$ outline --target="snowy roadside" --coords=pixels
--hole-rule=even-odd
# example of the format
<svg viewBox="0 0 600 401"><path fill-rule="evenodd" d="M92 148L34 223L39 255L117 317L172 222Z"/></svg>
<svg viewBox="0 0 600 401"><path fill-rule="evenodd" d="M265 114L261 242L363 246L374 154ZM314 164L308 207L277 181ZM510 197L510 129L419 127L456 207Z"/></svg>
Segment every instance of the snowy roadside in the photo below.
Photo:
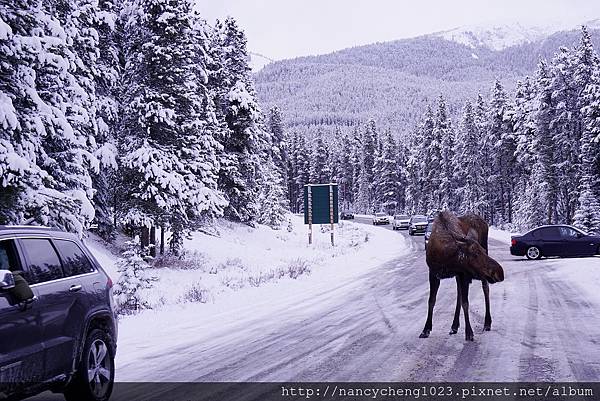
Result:
<svg viewBox="0 0 600 401"><path fill-rule="evenodd" d="M511 243L511 236L514 235L520 235L517 233L512 233L508 231L499 229L494 227L490 227L489 230L489 238L491 238L504 243L509 244Z"/></svg>
<svg viewBox="0 0 600 401"><path fill-rule="evenodd" d="M337 297L347 296L357 279L369 270L409 252L409 246L405 238L389 230L345 221L335 229L336 246L331 248L329 232L320 230L318 225L313 228L314 239L312 245L308 245L307 230L299 216L291 216L294 231L281 230L275 231L263 225L253 229L243 225L223 221L218 224L219 237L197 233L184 244L199 263L179 268L175 266L152 269L152 273L160 278L153 289L144 294L158 308L120 319L118 366L126 366L159 349L165 341L182 346L187 343L205 340L228 333L248 321L271 317L275 314L282 318L301 301L311 300L307 303L315 308L323 307L318 299L325 299L329 302ZM114 269L115 258L98 242L90 240L86 243L96 257L117 280ZM292 279L288 273L279 278L277 271L289 272L290 266L305 266L310 269ZM197 299L181 297L194 288L199 290ZM125 368L116 379L127 380ZM309 313L304 307L300 313Z"/></svg>

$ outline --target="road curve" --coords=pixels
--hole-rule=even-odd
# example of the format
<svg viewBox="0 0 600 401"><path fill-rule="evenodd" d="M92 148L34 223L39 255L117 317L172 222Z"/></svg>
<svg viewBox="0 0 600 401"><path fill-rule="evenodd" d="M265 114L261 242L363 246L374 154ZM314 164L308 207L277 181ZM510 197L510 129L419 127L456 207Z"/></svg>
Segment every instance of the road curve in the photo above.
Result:
<svg viewBox="0 0 600 401"><path fill-rule="evenodd" d="M147 359L119 369L118 381L207 381L515 381L596 381L600 376L600 360L597 350L600 345L600 305L580 291L576 282L560 279L561 264L512 257L508 251L508 244L490 240L490 253L505 269L506 281L490 286L493 324L491 332L482 332L484 308L482 292L478 281L471 286L470 311L476 341L465 342L461 324L458 335L448 335L453 314L456 291L454 280L443 280L439 291L431 336L425 340L419 338L426 316L428 284L422 236L409 237L405 230L391 233L408 237L411 250L406 256L388 262L368 271L352 285L336 289L335 298L326 292L306 299L268 319L260 319L242 328L243 336L233 333L183 347L176 344L157 350ZM371 224L369 219L357 218L355 222ZM319 309L313 306L320 303L327 306Z"/></svg>

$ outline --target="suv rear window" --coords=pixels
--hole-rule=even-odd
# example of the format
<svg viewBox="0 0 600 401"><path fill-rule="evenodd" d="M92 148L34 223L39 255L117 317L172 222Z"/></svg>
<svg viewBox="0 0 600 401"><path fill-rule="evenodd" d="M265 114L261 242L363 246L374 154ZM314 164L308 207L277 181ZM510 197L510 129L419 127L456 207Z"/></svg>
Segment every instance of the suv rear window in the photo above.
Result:
<svg viewBox="0 0 600 401"><path fill-rule="evenodd" d="M45 282L62 278L63 276L60 260L51 242L47 239L22 239L21 242L25 250L27 257L28 268L25 275L29 284L33 284Z"/></svg>
<svg viewBox="0 0 600 401"><path fill-rule="evenodd" d="M77 244L71 241L65 240L55 240L54 242L62 258L63 262L64 272L66 276L73 276L93 272L94 268L85 254Z"/></svg>

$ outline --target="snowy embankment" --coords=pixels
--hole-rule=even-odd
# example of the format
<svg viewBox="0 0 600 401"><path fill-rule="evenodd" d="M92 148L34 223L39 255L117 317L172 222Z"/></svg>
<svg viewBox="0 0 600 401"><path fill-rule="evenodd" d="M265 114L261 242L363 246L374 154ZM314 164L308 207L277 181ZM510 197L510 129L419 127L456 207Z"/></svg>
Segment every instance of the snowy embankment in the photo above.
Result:
<svg viewBox="0 0 600 401"><path fill-rule="evenodd" d="M404 237L390 231L367 225L344 222L335 226L335 247L331 247L329 231L320 231L318 224L313 227L313 245L308 245L308 230L299 216L290 216L294 228L290 233L285 228L277 231L265 226L251 228L245 225L222 221L217 224L218 236L196 233L184 243L188 254L178 265L176 259L169 259L170 265L151 269L151 273L159 279L151 290L146 290L145 297L154 308L120 320L119 365L133 363L147 352L155 352L161 341L183 344L230 330L246 321L264 318L281 313L301 300L312 299L325 292L332 292L341 287L353 285L354 279L390 260L409 252L409 246ZM96 241L88 240L87 245L116 282L118 277L114 267L116 258Z"/></svg>

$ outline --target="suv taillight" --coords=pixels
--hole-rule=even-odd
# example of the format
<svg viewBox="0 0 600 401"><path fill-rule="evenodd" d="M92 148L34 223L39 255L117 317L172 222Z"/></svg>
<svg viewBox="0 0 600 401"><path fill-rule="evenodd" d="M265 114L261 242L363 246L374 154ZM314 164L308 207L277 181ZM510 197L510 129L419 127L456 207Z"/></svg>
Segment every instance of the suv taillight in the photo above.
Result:
<svg viewBox="0 0 600 401"><path fill-rule="evenodd" d="M111 278L109 276L107 283L107 288L110 289L113 287L113 283Z"/></svg>
<svg viewBox="0 0 600 401"><path fill-rule="evenodd" d="M517 242L514 238L512 239L511 240L511 246L515 246L517 243Z"/></svg>

